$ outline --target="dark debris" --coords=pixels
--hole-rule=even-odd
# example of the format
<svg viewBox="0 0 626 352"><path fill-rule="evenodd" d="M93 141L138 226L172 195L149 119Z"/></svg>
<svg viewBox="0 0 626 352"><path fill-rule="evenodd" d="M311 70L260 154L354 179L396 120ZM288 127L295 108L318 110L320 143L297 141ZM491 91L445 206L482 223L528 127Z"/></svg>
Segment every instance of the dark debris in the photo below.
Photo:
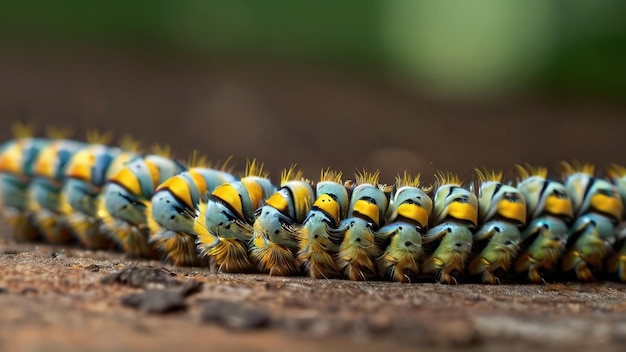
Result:
<svg viewBox="0 0 626 352"><path fill-rule="evenodd" d="M166 289L148 290L142 293L134 293L123 296L121 301L122 305L140 310L147 313L156 314L164 314L184 310L187 308L185 298L200 291L202 287L202 282L191 280L186 282L180 287Z"/></svg>
<svg viewBox="0 0 626 352"><path fill-rule="evenodd" d="M167 287L176 287L182 285L182 281L171 278L176 275L171 272L156 268L150 267L129 266L119 272L108 275L100 281L104 284L108 284L119 283L133 287L144 287L144 288L150 284L158 284Z"/></svg>
<svg viewBox="0 0 626 352"><path fill-rule="evenodd" d="M244 304L220 300L210 300L205 302L202 310L202 314L201 318L203 322L208 323L214 322L232 330L247 330L264 328L268 326L270 321L270 315L267 310L260 308L252 307Z"/></svg>

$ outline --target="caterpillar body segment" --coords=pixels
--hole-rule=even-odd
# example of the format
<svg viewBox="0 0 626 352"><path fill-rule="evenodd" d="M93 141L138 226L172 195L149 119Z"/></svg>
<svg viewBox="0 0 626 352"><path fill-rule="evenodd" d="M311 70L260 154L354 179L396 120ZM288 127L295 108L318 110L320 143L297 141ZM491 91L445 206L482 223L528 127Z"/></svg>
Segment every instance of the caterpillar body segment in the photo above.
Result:
<svg viewBox="0 0 626 352"><path fill-rule="evenodd" d="M236 177L220 170L201 167L196 167L183 172L168 179L157 187L147 210L147 216L150 233L149 241L160 252L164 255L164 260L178 266L204 266L208 264L207 260L198 256L196 246L196 236L194 232L194 225L197 214L200 209L200 202L206 202L209 194L220 184L236 181Z"/></svg>
<svg viewBox="0 0 626 352"><path fill-rule="evenodd" d="M622 199L617 187L605 180L594 177L594 168L591 164L580 165L561 162L564 172L565 186L571 196L576 219L571 228L562 262L561 270L566 273L573 271L579 281L588 282L596 282L603 269L603 265L606 255L610 252L615 241L616 224L621 220L623 209Z"/></svg>
<svg viewBox="0 0 626 352"><path fill-rule="evenodd" d="M103 220L103 228L122 250L132 256L158 259L159 256L154 247L148 242L149 232L146 210L149 206L156 187L169 178L185 170L185 166L176 160L160 155L152 154L138 157L130 161L109 179L103 191L103 196L98 209L98 216Z"/></svg>
<svg viewBox="0 0 626 352"><path fill-rule="evenodd" d="M431 220L434 226L423 236L423 243L435 242L435 249L428 256L424 262L422 272L427 275L434 275L438 282L449 284L458 282L456 276L464 274L472 248L473 238L472 232L476 229L478 218L478 200L475 194L462 187L462 183L456 175L440 173L437 176L438 185L434 197L434 208Z"/></svg>
<svg viewBox="0 0 626 352"><path fill-rule="evenodd" d="M254 265L249 256L249 244L254 236L255 211L264 205L267 198L276 192L276 188L271 182L260 164L253 161L248 163L244 177L239 181L224 184L215 188L208 198L208 202L201 202L194 224L194 232L197 236L197 250L201 258L207 257L211 262L211 267L220 272L249 272L254 270Z"/></svg>
<svg viewBox="0 0 626 352"><path fill-rule="evenodd" d="M405 173L403 177L397 176L395 188L391 196L386 218L386 225L382 226L376 233L378 242L382 243L383 253L376 261L380 277L400 282L409 282L415 279L420 272L420 267L423 260L424 250L422 244L422 234L427 230L433 207L432 201L424 189L420 188L419 175L413 179Z"/></svg>
<svg viewBox="0 0 626 352"><path fill-rule="evenodd" d="M54 244L62 244L71 242L75 239L65 216L72 211L65 199L66 195L61 191L66 178L65 169L74 154L86 147L85 143L64 139L57 139L47 144L39 153L33 165L33 178L29 187L29 207L34 216L36 226L46 242Z"/></svg>
<svg viewBox="0 0 626 352"><path fill-rule="evenodd" d="M469 275L480 275L483 283L492 284L496 284L500 282L501 276L508 275L512 269L512 265L518 254L520 246L520 231L517 225L507 221L496 220L492 220L480 227L478 231L474 234L474 243L477 248L477 255L473 255L469 267Z"/></svg>
<svg viewBox="0 0 626 352"><path fill-rule="evenodd" d="M66 179L62 187L63 199L71 210L66 216L66 220L72 231L82 245L91 249L111 249L114 244L110 237L101 230L102 223L97 214L98 201L107 179L121 169L123 165L136 156L134 152L97 143L83 148L72 157L65 170Z"/></svg>
<svg viewBox="0 0 626 352"><path fill-rule="evenodd" d="M612 251L608 256L606 263L605 271L608 277L622 282L626 282L626 206L625 206L620 218L620 223L616 230L616 237L615 242L612 247ZM626 204L626 167L616 164L612 164L607 170L607 176L611 183L614 184L620 194L623 204Z"/></svg>
<svg viewBox="0 0 626 352"><path fill-rule="evenodd" d="M341 181L342 173L327 169L322 171L320 180L316 185L317 198L302 225L297 228L298 249L297 260L302 271L307 275L314 278L334 278L339 277L339 270L333 258L339 250L339 245L342 240L342 233L338 231L340 222L347 217L349 202L349 196L347 188Z"/></svg>
<svg viewBox="0 0 626 352"><path fill-rule="evenodd" d="M33 176L33 166L41 150L50 142L45 139L25 137L5 142L0 148L0 208L5 219L13 230L14 237L18 242L38 240L40 235L35 225L34 213L29 210L28 189Z"/></svg>
<svg viewBox="0 0 626 352"><path fill-rule="evenodd" d="M540 167L522 166L518 165L517 169L521 179L517 187L523 195L526 201L527 208L528 224L521 234L521 249L515 263L515 273L525 275L531 283L540 283L545 281L544 275L555 275L559 259L562 255L568 234L568 225L574 217L574 211L572 201L568 191L562 183L547 179L547 169Z"/></svg>
<svg viewBox="0 0 626 352"><path fill-rule="evenodd" d="M494 284L499 283L502 275L506 275L510 272L511 266L518 254L521 239L520 228L526 226L527 213L525 197L517 188L502 183L502 173L477 171L480 183L478 201L479 207L478 211L480 227L473 237L474 248L468 271L471 276L481 276L482 283Z"/></svg>
<svg viewBox="0 0 626 352"><path fill-rule="evenodd" d="M378 184L379 172L371 173L364 172L357 174L356 185L353 189L347 217L340 224L338 232L343 234L343 240L340 245L339 251L335 256L335 262L342 275L353 281L364 281L379 277L376 261L383 253L377 244L377 231L383 223L389 202L388 197L390 190L388 186Z"/></svg>
<svg viewBox="0 0 626 352"><path fill-rule="evenodd" d="M283 171L281 179L281 186L272 196L268 198L265 205L256 212L256 219L254 223L254 238L251 244L250 253L260 272L267 272L273 276L280 276L293 275L300 272L300 267L296 258L299 244L298 239L297 227L302 224L311 209L315 195L311 184L302 178L301 172L296 172L293 167Z"/></svg>

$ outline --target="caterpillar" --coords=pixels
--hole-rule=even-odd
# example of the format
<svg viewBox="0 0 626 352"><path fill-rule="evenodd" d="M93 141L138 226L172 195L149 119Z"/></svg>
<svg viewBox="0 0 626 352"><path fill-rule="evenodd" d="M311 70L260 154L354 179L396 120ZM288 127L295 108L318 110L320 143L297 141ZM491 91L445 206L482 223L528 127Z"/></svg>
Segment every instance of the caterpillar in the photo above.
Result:
<svg viewBox="0 0 626 352"><path fill-rule="evenodd" d="M226 164L212 168L208 165L200 166L203 162L195 162L196 166L166 180L155 188L154 194L146 210L146 216L150 230L149 241L162 255L164 260L174 265L185 266L203 266L209 263L197 255L196 244L196 235L194 231L195 218L201 202L206 202L210 193L217 187L222 184L236 181L236 177L225 171Z"/></svg>
<svg viewBox="0 0 626 352"><path fill-rule="evenodd" d="M500 281L501 277L495 275L498 271L503 276L509 272L513 259L517 257L521 240L519 227L524 227L526 223L526 201L521 192L513 186L502 183L503 173L499 172L475 169L480 183L478 197L478 219L480 227L473 236L474 254L469 266L469 275L480 275L483 283L494 284Z"/></svg>
<svg viewBox="0 0 626 352"><path fill-rule="evenodd" d="M296 259L296 254L298 247L298 240L296 227L303 222L311 208L314 196L313 188L302 176L302 171L295 171L295 166L282 171L280 187L255 214L256 218L253 225L254 231L254 237L251 243L250 253L260 272L267 272L271 275L285 276L299 273L299 266Z"/></svg>
<svg viewBox="0 0 626 352"><path fill-rule="evenodd" d="M462 182L456 174L439 172L437 176L438 183L433 201L434 205L431 221L433 227L423 236L424 243L438 241L435 249L423 263L423 273L435 276L437 281L448 284L459 282L455 276L461 276L465 271L466 263L470 256L473 242L473 235L472 231L476 229L478 218L478 201L475 194L462 187Z"/></svg>
<svg viewBox="0 0 626 352"><path fill-rule="evenodd" d="M321 171L320 178L316 185L316 198L307 216L297 230L298 249L297 260L303 273L314 278L339 278L339 269L334 259L339 250L339 246L343 238L339 228L340 222L347 217L349 202L348 188L342 182L343 173L326 168Z"/></svg>
<svg viewBox="0 0 626 352"><path fill-rule="evenodd" d="M35 225L38 231L48 243L61 244L72 242L74 237L64 215L68 214L67 203L63 199L62 189L66 176L64 171L71 158L80 150L86 147L86 143L67 139L54 138L41 148L32 165L32 178L28 187L29 199L29 207L28 211L32 213ZM66 132L60 132L60 136Z"/></svg>
<svg viewBox="0 0 626 352"><path fill-rule="evenodd" d="M48 143L47 139L31 137L32 133L30 126L16 124L13 129L16 139L5 142L0 148L0 207L4 218L12 229L16 241L34 241L39 239L39 233L35 226L34 215L29 210L28 188L33 177L33 165L40 152Z"/></svg>
<svg viewBox="0 0 626 352"><path fill-rule="evenodd" d="M527 225L521 235L521 248L520 253L515 262L515 273L526 276L531 283L539 283L545 281L545 276L553 276L557 270L558 261L564 250L568 232L568 224L573 220L574 214L573 205L568 191L560 182L548 179L548 170L544 167L538 167L515 165L520 177L517 187L524 196L527 206Z"/></svg>
<svg viewBox="0 0 626 352"><path fill-rule="evenodd" d="M254 266L248 254L250 242L254 237L255 212L264 205L267 198L277 190L269 179L269 175L264 171L262 163L252 160L247 163L245 174L239 181L224 184L215 188L206 201L201 203L194 222L194 230L197 236L197 249L200 256L208 258L212 270L222 272L248 272L254 270Z"/></svg>
<svg viewBox="0 0 626 352"><path fill-rule="evenodd" d="M65 181L62 187L62 200L65 204L66 214L66 221L74 235L83 246L90 249L111 249L114 245L113 241L101 228L103 223L97 214L97 207L104 186L107 180L120 170L126 163L137 156L139 148L138 144L129 137L122 138L121 147L114 147L105 144L112 138L110 134L100 134L94 131L87 135L88 145L74 154L68 163L64 171L65 175Z"/></svg>
<svg viewBox="0 0 626 352"><path fill-rule="evenodd" d="M159 259L159 255L154 245L149 242L148 214L146 213L155 190L157 186L176 174L186 170L186 166L176 160L169 157L169 151L164 149L155 154L151 154L135 157L127 163L116 173L108 179L103 191L103 196L98 206L98 216L103 220L103 229L116 243L125 252L133 256Z"/></svg>
<svg viewBox="0 0 626 352"><path fill-rule="evenodd" d="M380 182L380 172L357 171L353 180L344 181L342 171L325 168L314 183L293 166L284 170L277 188L260 162L248 161L245 172L237 176L224 165L211 165L202 161L179 162L164 148L144 155L134 141L110 145L110 135L91 132L83 142L53 134L47 138L34 137L23 125L15 128L16 138L0 145L0 210L16 241L42 241L55 244L78 245L89 249L122 250L132 257L159 259L170 265L205 267L212 271L237 273L260 272L272 275L305 275L316 279L387 280L402 282L432 281L451 284L477 279L486 284L499 284L503 278L533 283L572 279L587 283L607 279L626 282L626 168L615 164L606 169L606 177L598 176L594 165L562 161L558 178L550 178L547 167L516 164L517 180L505 183L502 171L475 170L474 181L468 188L458 175L441 171L435 174L435 185L422 185L420 175L398 174L392 186Z"/></svg>
<svg viewBox="0 0 626 352"><path fill-rule="evenodd" d="M421 187L420 175L412 177L405 172L402 176L398 175L391 196L386 216L386 224L377 231L377 237L383 244L383 253L377 260L377 265L380 277L400 282L410 282L416 279L421 270L424 251L422 244L422 235L428 228L429 219L432 213L433 205L432 201L426 192L430 189Z"/></svg>
<svg viewBox="0 0 626 352"><path fill-rule="evenodd" d="M335 261L342 275L351 280L362 281L377 278L378 272L375 260L383 254L377 243L381 241L376 232L380 228L387 210L390 187L378 183L380 174L379 170L372 173L364 171L356 174L356 183L353 187L347 218L341 222L339 231L343 237L339 250L335 257Z"/></svg>

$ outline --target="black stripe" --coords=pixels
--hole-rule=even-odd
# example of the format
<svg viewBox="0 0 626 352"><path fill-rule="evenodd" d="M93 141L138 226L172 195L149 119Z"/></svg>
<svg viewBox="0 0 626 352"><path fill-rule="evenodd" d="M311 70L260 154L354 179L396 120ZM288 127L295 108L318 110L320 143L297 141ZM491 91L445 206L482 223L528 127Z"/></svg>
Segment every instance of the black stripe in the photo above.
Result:
<svg viewBox="0 0 626 352"><path fill-rule="evenodd" d="M491 197L492 200L496 194L497 194L500 189L501 189L502 185L501 183L498 183L496 186L494 191Z"/></svg>
<svg viewBox="0 0 626 352"><path fill-rule="evenodd" d="M587 185L583 194L582 200L580 201L584 201L586 199L589 192L591 188L596 181L596 178L594 177L590 177L590 179Z"/></svg>

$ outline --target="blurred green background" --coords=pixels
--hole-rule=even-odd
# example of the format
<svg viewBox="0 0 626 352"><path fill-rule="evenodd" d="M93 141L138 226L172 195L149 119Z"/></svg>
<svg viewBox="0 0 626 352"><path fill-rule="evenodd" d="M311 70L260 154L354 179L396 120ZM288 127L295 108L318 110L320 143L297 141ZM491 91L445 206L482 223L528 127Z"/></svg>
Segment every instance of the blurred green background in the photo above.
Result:
<svg viewBox="0 0 626 352"><path fill-rule="evenodd" d="M274 170L296 160L310 173L329 163L349 171L356 167L383 167L389 177L402 168L429 174L438 167L467 174L473 166L508 167L515 162L553 163L556 159L576 157L602 161L621 161L621 140L595 142L592 128L620 137L626 88L626 1L478 1L470 3L453 1L354 1L332 2L286 1L117 1L95 2L67 1L20 1L0 5L0 74L4 74L0 113L7 124L17 119L77 125L79 130L94 127L132 133L142 140L168 143L183 156L196 148L222 159L233 153L238 164L249 155L269 160ZM544 153L522 144L541 137ZM229 137L216 146L212 130ZM203 107L195 106L201 101L220 101ZM541 125L550 119L555 125Z"/></svg>
<svg viewBox="0 0 626 352"><path fill-rule="evenodd" d="M0 17L3 39L16 44L32 43L96 45L113 49L138 48L177 54L228 57L253 56L365 68L381 68L416 81L423 90L433 89L440 93L472 95L502 93L501 89L544 89L558 93L598 94L618 98L626 97L626 3L622 1L530 1L517 2L479 1L470 4L454 1L350 1L321 3L310 1L161 1L137 0L92 2L76 1L18 1L3 4Z"/></svg>

